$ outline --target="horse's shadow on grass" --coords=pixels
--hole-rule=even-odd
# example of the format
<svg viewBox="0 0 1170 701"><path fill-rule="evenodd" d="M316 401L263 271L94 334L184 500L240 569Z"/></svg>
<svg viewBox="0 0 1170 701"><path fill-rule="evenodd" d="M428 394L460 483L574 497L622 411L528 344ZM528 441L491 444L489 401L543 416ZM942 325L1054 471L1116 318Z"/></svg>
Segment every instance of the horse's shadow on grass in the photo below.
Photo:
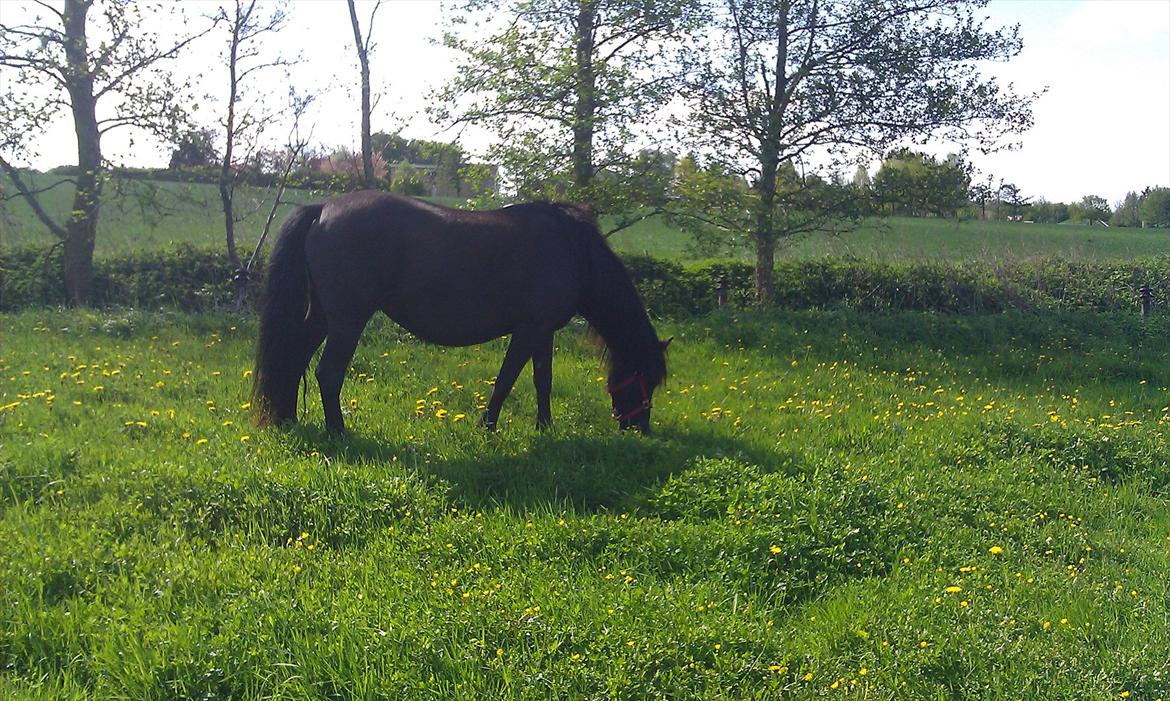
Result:
<svg viewBox="0 0 1170 701"><path fill-rule="evenodd" d="M520 451L496 448L490 435L478 453L445 460L421 460L408 448L357 433L336 436L316 427L299 426L291 430L296 439L313 445L315 449L335 460L389 465L395 458L417 475L445 485L449 501L464 508L483 510L506 508L524 511L554 508L584 513L635 510L663 481L688 469L699 458L730 458L759 466L764 471L797 472L803 460L797 453L762 450L757 446L713 433L696 433L667 428L646 437L632 432L602 435L554 432L534 436Z"/></svg>

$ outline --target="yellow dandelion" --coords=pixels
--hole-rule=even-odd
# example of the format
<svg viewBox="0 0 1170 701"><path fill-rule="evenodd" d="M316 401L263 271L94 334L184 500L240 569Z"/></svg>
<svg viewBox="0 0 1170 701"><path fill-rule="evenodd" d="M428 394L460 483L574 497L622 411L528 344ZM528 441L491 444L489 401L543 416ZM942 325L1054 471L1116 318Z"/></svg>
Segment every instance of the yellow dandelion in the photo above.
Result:
<svg viewBox="0 0 1170 701"><path fill-rule="evenodd" d="M999 555L1003 553L1003 547L996 545L998 546L993 546L989 549L989 553L993 555Z"/></svg>

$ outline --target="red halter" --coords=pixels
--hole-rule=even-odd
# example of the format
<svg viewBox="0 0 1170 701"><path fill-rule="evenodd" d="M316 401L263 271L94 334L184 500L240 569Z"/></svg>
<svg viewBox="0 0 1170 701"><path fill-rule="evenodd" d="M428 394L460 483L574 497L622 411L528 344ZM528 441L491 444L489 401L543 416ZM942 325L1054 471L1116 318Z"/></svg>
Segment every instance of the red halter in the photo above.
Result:
<svg viewBox="0 0 1170 701"><path fill-rule="evenodd" d="M619 414L616 407L613 412L613 417L619 421L625 421L633 418L649 410L651 406L650 396L647 390L644 377L640 372L635 372L632 376L616 384L607 386L607 390L610 394L612 398L615 393L627 387L636 382L641 393L643 401L624 413Z"/></svg>

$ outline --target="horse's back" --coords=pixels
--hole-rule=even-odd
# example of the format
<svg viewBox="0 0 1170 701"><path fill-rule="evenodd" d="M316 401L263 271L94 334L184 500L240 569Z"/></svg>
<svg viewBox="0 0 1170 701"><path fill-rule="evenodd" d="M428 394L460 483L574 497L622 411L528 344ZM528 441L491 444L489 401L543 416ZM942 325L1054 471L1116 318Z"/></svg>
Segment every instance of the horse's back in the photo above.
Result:
<svg viewBox="0 0 1170 701"><path fill-rule="evenodd" d="M370 314L380 309L421 338L450 346L482 342L512 332L520 325L562 327L577 310L584 283L582 239L551 211L522 207L480 212L456 210L418 200L371 191L341 196L325 203L319 220L307 238L306 249L314 285L328 313Z"/></svg>

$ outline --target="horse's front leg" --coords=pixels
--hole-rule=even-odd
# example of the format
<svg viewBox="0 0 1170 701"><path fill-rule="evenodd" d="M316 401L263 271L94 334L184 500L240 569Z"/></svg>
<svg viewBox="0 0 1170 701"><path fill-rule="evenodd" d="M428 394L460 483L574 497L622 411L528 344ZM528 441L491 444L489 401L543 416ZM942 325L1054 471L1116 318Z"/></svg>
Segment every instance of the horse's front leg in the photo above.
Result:
<svg viewBox="0 0 1170 701"><path fill-rule="evenodd" d="M503 403L509 394L521 370L532 355L532 347L530 339L527 334L516 332L512 336L499 372L494 383L493 391L485 411L480 419L480 424L489 430L495 429Z"/></svg>
<svg viewBox="0 0 1170 701"><path fill-rule="evenodd" d="M539 431L551 427L552 422L551 409L553 334L549 333L535 344L532 360L533 364L533 381L536 393L537 409L536 426Z"/></svg>

